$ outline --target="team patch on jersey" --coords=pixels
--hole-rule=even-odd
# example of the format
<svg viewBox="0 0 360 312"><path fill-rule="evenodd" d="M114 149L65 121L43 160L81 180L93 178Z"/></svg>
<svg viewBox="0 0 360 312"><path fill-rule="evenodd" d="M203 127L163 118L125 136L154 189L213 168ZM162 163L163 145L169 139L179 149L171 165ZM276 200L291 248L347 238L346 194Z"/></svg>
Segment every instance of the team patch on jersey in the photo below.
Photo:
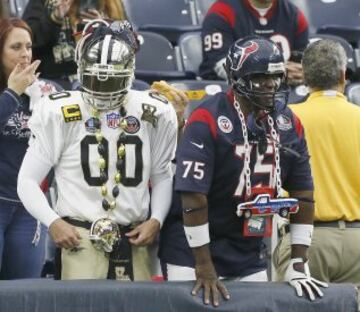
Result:
<svg viewBox="0 0 360 312"><path fill-rule="evenodd" d="M231 133L233 129L233 125L231 121L225 116L219 116L217 120L218 126L222 132L227 133Z"/></svg>
<svg viewBox="0 0 360 312"><path fill-rule="evenodd" d="M142 106L143 113L141 117L141 121L142 120L149 122L155 127L157 126L158 118L159 117L155 116L155 113L157 109L155 106L148 104L143 103Z"/></svg>
<svg viewBox="0 0 360 312"><path fill-rule="evenodd" d="M65 122L69 122L82 120L82 116L80 108L78 104L74 104L72 105L62 106L61 108L64 118Z"/></svg>
<svg viewBox="0 0 360 312"><path fill-rule="evenodd" d="M85 124L85 128L87 132L94 133L95 133L97 128L99 128L98 121L96 118L92 117L87 120L86 120Z"/></svg>
<svg viewBox="0 0 360 312"><path fill-rule="evenodd" d="M128 116L124 119L127 121L127 125L124 131L130 134L133 134L139 131L140 127L140 123L138 119L136 117L132 116Z"/></svg>
<svg viewBox="0 0 360 312"><path fill-rule="evenodd" d="M113 112L111 113L106 115L107 126L108 126L109 128L116 129L119 127L120 123L120 114L115 112Z"/></svg>
<svg viewBox="0 0 360 312"><path fill-rule="evenodd" d="M281 114L277 117L276 121L278 128L283 131L287 131L293 128L292 122L291 120L288 116Z"/></svg>

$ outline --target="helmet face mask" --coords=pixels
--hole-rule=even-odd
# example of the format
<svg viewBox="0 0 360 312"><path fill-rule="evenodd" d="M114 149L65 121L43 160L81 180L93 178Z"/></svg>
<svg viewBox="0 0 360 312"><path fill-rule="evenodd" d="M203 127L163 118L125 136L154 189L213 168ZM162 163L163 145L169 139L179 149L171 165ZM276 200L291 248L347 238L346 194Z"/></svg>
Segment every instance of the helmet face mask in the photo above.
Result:
<svg viewBox="0 0 360 312"><path fill-rule="evenodd" d="M280 101L286 103L287 99L287 91L282 90L285 79L285 67L283 55L277 45L268 39L256 36L252 36L236 41L231 47L228 54L225 67L229 82L235 94L239 97L245 97L250 103L253 110L265 110L270 112L275 109L275 103Z"/></svg>
<svg viewBox="0 0 360 312"><path fill-rule="evenodd" d="M86 103L100 110L109 109L113 109L123 104L126 95L132 84L134 78L135 64L135 51L122 37L110 32L107 34L91 34L84 38L85 42L80 43L78 62L78 77L83 91L82 95Z"/></svg>
<svg viewBox="0 0 360 312"><path fill-rule="evenodd" d="M254 110L262 110L273 111L275 102L283 100L283 92L279 91L284 81L284 76L280 74L253 74L255 75L250 75L244 79L240 78L238 81L234 82L233 87L234 92L240 95L244 96L250 101L253 106Z"/></svg>

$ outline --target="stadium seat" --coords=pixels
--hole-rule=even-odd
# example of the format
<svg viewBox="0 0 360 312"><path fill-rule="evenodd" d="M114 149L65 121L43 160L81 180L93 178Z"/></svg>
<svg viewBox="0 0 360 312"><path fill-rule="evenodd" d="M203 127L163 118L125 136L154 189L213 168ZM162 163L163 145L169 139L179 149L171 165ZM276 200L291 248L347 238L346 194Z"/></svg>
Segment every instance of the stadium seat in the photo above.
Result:
<svg viewBox="0 0 360 312"><path fill-rule="evenodd" d="M360 83L353 83L346 86L345 90L345 94L347 97L349 102L353 103L357 105L360 105Z"/></svg>
<svg viewBox="0 0 360 312"><path fill-rule="evenodd" d="M348 41L341 37L335 35L327 34L315 34L310 36L310 42L312 42L323 39L330 39L336 41L342 45L346 52L348 60L347 67L347 71L346 75L348 79L353 80L354 76L359 70L359 64L357 64L355 51L354 49Z"/></svg>
<svg viewBox="0 0 360 312"><path fill-rule="evenodd" d="M183 67L185 71L189 71L195 73L197 76L202 59L202 49L201 32L189 32L180 36L178 43L181 58Z"/></svg>
<svg viewBox="0 0 360 312"><path fill-rule="evenodd" d="M317 32L320 34L331 34L336 35L345 39L355 48L360 48L360 27L352 26L348 26L338 25L328 24L330 25L325 25L319 28Z"/></svg>
<svg viewBox="0 0 360 312"><path fill-rule="evenodd" d="M211 5L216 1L214 0L194 0L196 13L197 17L198 24L201 25L206 14Z"/></svg>
<svg viewBox="0 0 360 312"><path fill-rule="evenodd" d="M176 43L178 38L182 33L190 31L200 30L200 26L197 25L197 18L195 13L193 0L178 0L174 1L164 0L122 0L128 17L136 29L146 31L150 31L159 33L169 39L172 43Z"/></svg>
<svg viewBox="0 0 360 312"><path fill-rule="evenodd" d="M210 96L215 94L219 92L225 92L228 87L226 81L204 80L181 80L177 81L172 81L171 85L181 90L185 91L189 99L189 103L185 111L184 117L188 118L192 111L201 104L201 102Z"/></svg>
<svg viewBox="0 0 360 312"><path fill-rule="evenodd" d="M333 24L353 27L360 25L360 0L289 0L293 3L303 11L309 22L310 32L311 34L315 34L319 28L325 25L329 24Z"/></svg>
<svg viewBox="0 0 360 312"><path fill-rule="evenodd" d="M298 86L291 86L289 92L288 100L288 104L295 104L300 103L305 101L309 94L309 89L304 85L300 85Z"/></svg>
<svg viewBox="0 0 360 312"><path fill-rule="evenodd" d="M140 91L148 90L150 89L150 85L146 82L138 79L133 80L132 89Z"/></svg>
<svg viewBox="0 0 360 312"><path fill-rule="evenodd" d="M169 41L163 36L159 34L151 32L139 31L138 36L140 43L140 49L136 55L136 73L135 71L136 78L151 83L155 80L163 79L167 80L182 79L191 79L195 78L195 74L191 73L187 73L183 71L180 59L177 51Z"/></svg>

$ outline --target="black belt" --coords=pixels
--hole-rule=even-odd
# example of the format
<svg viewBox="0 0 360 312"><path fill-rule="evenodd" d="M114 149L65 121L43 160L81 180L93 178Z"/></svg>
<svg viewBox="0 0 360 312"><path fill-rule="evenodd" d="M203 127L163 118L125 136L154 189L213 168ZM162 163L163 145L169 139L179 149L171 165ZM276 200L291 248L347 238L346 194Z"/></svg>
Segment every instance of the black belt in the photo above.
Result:
<svg viewBox="0 0 360 312"><path fill-rule="evenodd" d="M90 230L92 225L92 223L88 221L84 221L67 217L63 217L62 219L68 223L74 226L84 228ZM135 227L132 225L128 225L126 226L118 224L121 236L122 236L126 233L132 230Z"/></svg>
<svg viewBox="0 0 360 312"><path fill-rule="evenodd" d="M355 221L351 222L347 221L339 220L337 221L330 221L326 222L316 221L314 223L314 227L323 227L340 228L360 228L360 221Z"/></svg>

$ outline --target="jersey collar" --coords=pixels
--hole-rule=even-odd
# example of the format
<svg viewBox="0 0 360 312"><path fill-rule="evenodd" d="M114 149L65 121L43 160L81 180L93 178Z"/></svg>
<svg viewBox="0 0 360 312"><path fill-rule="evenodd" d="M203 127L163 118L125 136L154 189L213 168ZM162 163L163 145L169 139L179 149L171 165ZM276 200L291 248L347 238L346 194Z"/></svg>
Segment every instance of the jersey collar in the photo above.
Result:
<svg viewBox="0 0 360 312"><path fill-rule="evenodd" d="M335 90L322 90L320 91L316 91L311 93L308 99L310 99L320 97L336 97L344 99L346 99L345 95L342 93L338 92Z"/></svg>
<svg viewBox="0 0 360 312"><path fill-rule="evenodd" d="M279 1L275 0L274 1L272 5L265 15L265 16L262 17L259 13L252 5L249 0L244 0L244 3L248 10L258 19L262 18L266 18L268 20L273 17L276 8L278 4L278 2Z"/></svg>

